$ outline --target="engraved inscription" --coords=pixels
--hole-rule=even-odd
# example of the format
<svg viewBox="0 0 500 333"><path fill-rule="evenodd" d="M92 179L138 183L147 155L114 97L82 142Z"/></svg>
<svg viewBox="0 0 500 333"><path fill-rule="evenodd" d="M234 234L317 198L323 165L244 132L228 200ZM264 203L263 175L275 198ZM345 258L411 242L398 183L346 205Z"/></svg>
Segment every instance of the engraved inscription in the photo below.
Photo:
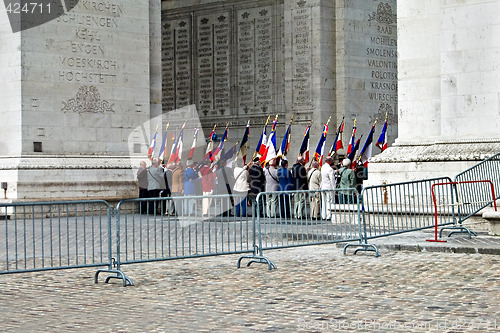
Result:
<svg viewBox="0 0 500 333"><path fill-rule="evenodd" d="M74 83L78 83L86 85L101 84L113 84L117 83L118 79L117 75L121 72L121 64L115 59L109 58L108 51L111 47L109 43L109 36L106 35L106 31L119 28L119 20L124 11L124 4L105 1L94 1L82 0L78 3L76 11L71 11L55 20L60 24L67 24L71 26L73 39L67 41L68 45L67 50L68 54L61 54L56 61L59 69L58 74L58 79L63 82ZM46 42L48 47L58 47L52 40L48 39Z"/></svg>
<svg viewBox="0 0 500 333"><path fill-rule="evenodd" d="M228 13L220 13L207 16L198 17L197 42L198 40L198 56L197 60L198 72L198 87L197 92L199 109L207 116L210 111L214 115L229 115L230 111L230 77L229 72L230 50L230 28L229 24Z"/></svg>
<svg viewBox="0 0 500 333"><path fill-rule="evenodd" d="M255 76L255 31L255 20L248 10L238 12L238 94L238 105L240 110L239 113L242 114L246 109L246 113L256 111L255 106L255 92L254 88Z"/></svg>
<svg viewBox="0 0 500 333"><path fill-rule="evenodd" d="M191 28L190 19L187 18L180 21L175 29L174 43L175 55L175 74L176 84L175 88L176 100L176 108L187 106L191 104L191 93L192 89L191 84L191 77L192 73L191 68Z"/></svg>
<svg viewBox="0 0 500 333"><path fill-rule="evenodd" d="M368 21L371 22L371 34L368 41L369 44L366 49L367 65L369 72L366 88L369 100L375 102L380 103L379 110L383 109L392 113L397 109L397 79L397 51L396 20L390 4L381 2L377 7L377 11L370 15Z"/></svg>
<svg viewBox="0 0 500 333"><path fill-rule="evenodd" d="M304 7L292 11L293 18L292 21L292 42L293 64L293 83L292 104L295 109L302 109L305 107L310 107L312 104L311 89L312 62L311 55L311 33L312 29L311 14L311 9L308 7Z"/></svg>
<svg viewBox="0 0 500 333"><path fill-rule="evenodd" d="M176 105L175 101L176 97L175 92L176 88L175 87L176 82L175 77L175 55L174 40L175 30L173 26L176 22L167 22L162 25L162 103L163 109L167 111L174 110Z"/></svg>

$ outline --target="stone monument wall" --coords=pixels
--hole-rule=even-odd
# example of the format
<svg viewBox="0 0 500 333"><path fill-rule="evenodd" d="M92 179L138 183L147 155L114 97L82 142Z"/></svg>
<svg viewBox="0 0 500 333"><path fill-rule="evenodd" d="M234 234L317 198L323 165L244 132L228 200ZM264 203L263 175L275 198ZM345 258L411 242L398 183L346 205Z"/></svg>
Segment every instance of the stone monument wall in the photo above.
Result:
<svg viewBox="0 0 500 333"><path fill-rule="evenodd" d="M47 23L15 33L9 30L7 17L2 18L2 39L8 41L1 56L9 58L11 65L3 86L11 86L10 91L1 93L10 97L1 112L4 135L0 144L0 155L5 156L0 162L0 179L9 184L8 199L74 197L120 197L135 194L131 168L128 159L130 155L127 139L132 129L150 118L150 84L150 53L150 3L130 0L110 1L79 1L75 8ZM148 151L143 146L137 150ZM155 24L159 25L159 14Z"/></svg>
<svg viewBox="0 0 500 333"><path fill-rule="evenodd" d="M384 180L402 180L428 178L435 176L453 176L485 158L500 152L500 137L498 129L500 122L500 68L499 64L500 48L498 33L500 22L500 2L484 0L476 1L438 1L424 2L412 0L401 2L398 7L399 99L399 135L395 145L376 158L371 165L371 183L380 183Z"/></svg>
<svg viewBox="0 0 500 333"><path fill-rule="evenodd" d="M351 1L347 3L342 1L298 0L224 1L205 2L195 1L162 1L163 109L165 113L188 104L196 105L204 129L212 128L214 123L223 128L228 121L232 130L231 140L235 141L241 138L247 119L251 120L253 140L250 145L255 144L267 116L279 114L278 139L282 136L292 114L294 118L292 129L291 159L295 159L306 125L313 121L310 146L314 151L325 121L331 116L327 150L331 146L337 126L345 115L346 123L344 141L348 141L353 120L357 118L358 133L365 133L365 138L375 119L379 119L379 131L387 112L389 119L389 136L391 143L397 134L397 102L396 1Z"/></svg>

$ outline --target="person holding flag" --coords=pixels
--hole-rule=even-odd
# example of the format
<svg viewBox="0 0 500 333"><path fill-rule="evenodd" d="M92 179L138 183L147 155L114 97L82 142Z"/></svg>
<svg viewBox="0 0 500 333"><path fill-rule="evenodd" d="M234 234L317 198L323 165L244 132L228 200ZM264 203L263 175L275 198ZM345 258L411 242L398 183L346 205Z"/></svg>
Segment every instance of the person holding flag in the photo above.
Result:
<svg viewBox="0 0 500 333"><path fill-rule="evenodd" d="M333 156L338 150L343 149L342 137L343 133L344 125L344 121L345 117L344 116L340 125L339 125L337 133L332 146L329 152L328 156Z"/></svg>
<svg viewBox="0 0 500 333"><path fill-rule="evenodd" d="M331 115L328 120L324 125L321 137L318 143L314 156L314 160L316 160L319 164L319 166L321 166L323 161L324 148L326 141L328 130L328 125L331 119Z"/></svg>
<svg viewBox="0 0 500 333"><path fill-rule="evenodd" d="M310 123L307 127L306 127L303 140L300 148L299 151L298 157L302 157L306 164L309 160L309 142L310 130L312 123L312 119Z"/></svg>
<svg viewBox="0 0 500 333"><path fill-rule="evenodd" d="M384 125L382 131L378 140L376 144L377 147L380 148L382 152L386 150L388 146L387 127L388 112L387 114L386 112Z"/></svg>

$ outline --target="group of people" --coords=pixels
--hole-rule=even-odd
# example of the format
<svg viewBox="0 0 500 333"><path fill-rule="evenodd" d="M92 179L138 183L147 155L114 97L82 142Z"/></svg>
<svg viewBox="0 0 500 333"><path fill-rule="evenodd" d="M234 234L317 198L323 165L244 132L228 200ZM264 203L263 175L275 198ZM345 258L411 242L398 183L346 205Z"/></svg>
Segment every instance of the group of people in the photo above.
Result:
<svg viewBox="0 0 500 333"><path fill-rule="evenodd" d="M252 216L260 215L269 217L327 219L331 219L331 210L334 204L354 204L354 192L346 189L356 188L361 193L362 183L366 176L366 170L360 162L352 169L350 159L344 159L340 165L335 165L333 157L327 157L323 166L314 160L307 166L304 158L300 155L290 169L287 159L281 159L279 167L276 160L272 160L263 167L258 157L246 165L242 159L236 159L232 168L228 167L225 161L220 161L215 171L211 168L210 161L206 161L199 165L188 159L185 168L182 163L162 165L155 159L149 168L143 160L137 173L140 198L172 197L166 204L159 201L141 201L141 212L147 214L160 213L174 215L181 213L185 215L197 214L199 208L203 215L247 216L247 206L252 206ZM267 192L266 197L257 204L256 200L260 192ZM339 191L331 191L305 192L309 190L335 190ZM201 206L195 196L202 195Z"/></svg>

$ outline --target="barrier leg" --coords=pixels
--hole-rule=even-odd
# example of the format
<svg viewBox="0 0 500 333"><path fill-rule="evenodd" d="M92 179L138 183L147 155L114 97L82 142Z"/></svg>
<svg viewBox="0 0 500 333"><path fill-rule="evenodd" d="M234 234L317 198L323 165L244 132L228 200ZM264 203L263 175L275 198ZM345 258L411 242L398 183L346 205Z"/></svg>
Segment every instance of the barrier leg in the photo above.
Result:
<svg viewBox="0 0 500 333"><path fill-rule="evenodd" d="M456 233L466 233L469 235L469 239L471 239L473 235L477 237L477 233L462 225L458 226L448 227L445 227L441 228L439 235L440 239L442 236L443 229L444 230L455 230L448 234L448 237Z"/></svg>
<svg viewBox="0 0 500 333"><path fill-rule="evenodd" d="M256 245L253 255L248 255L242 256L238 259L237 264L237 268L241 268L241 261L244 259L251 259L247 264L246 266L248 267L253 263L263 263L268 265L268 270L277 269L277 267L271 260L264 256L256 254L260 251Z"/></svg>
<svg viewBox="0 0 500 333"><path fill-rule="evenodd" d="M105 273L116 274L106 277L105 282L106 283L108 283L110 279L121 279L123 282L123 286L126 287L128 283L128 285L132 286L134 285L133 281L129 278L119 269L112 269L112 267L116 267L116 260L112 257L112 262L108 269L99 269L95 274L94 281L96 285L98 282L98 278L99 274L104 272Z"/></svg>
<svg viewBox="0 0 500 333"><path fill-rule="evenodd" d="M346 244L344 247L343 252L345 256L346 254L347 248L352 247L357 247L354 252L353 254L356 255L358 251L371 252L375 252L375 257L379 257L381 255L380 254L377 247L375 245L371 244L364 244L360 243L358 244Z"/></svg>

